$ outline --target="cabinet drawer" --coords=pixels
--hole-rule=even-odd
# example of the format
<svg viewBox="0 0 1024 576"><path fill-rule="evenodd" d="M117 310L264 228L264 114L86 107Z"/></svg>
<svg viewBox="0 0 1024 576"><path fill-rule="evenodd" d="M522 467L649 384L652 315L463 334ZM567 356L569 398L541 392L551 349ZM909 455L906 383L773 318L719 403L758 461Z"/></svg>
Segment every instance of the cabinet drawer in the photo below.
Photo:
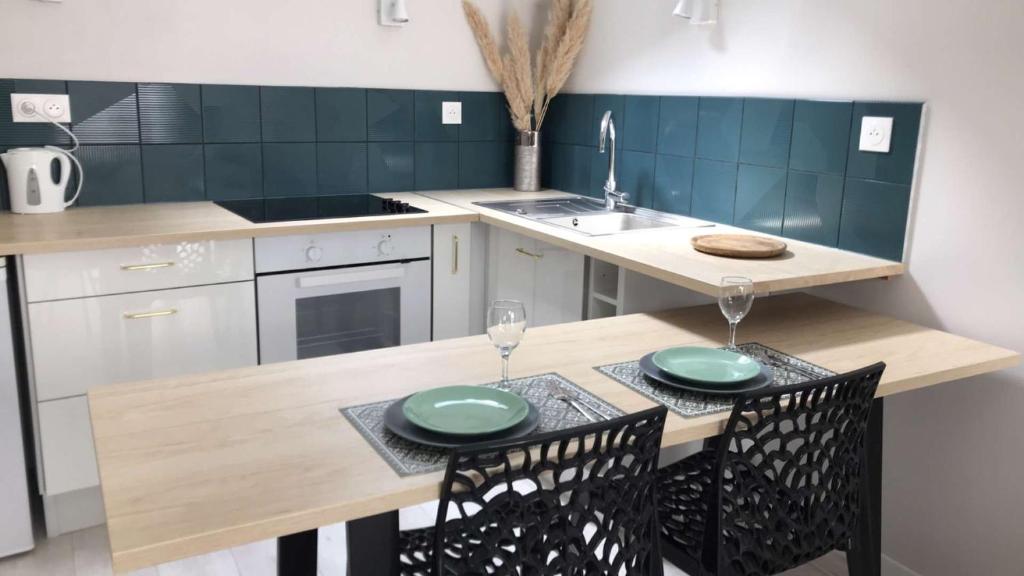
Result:
<svg viewBox="0 0 1024 576"><path fill-rule="evenodd" d="M252 239L161 244L104 250L30 255L24 256L27 301L34 302L229 282L253 279Z"/></svg>
<svg viewBox="0 0 1024 576"><path fill-rule="evenodd" d="M29 320L36 393L39 400L49 400L83 394L92 386L129 381L135 381L251 365L257 364L257 350L254 283L250 281L207 286L28 304Z"/></svg>
<svg viewBox="0 0 1024 576"><path fill-rule="evenodd" d="M46 495L53 495L98 485L99 481L87 401L85 396L38 403L39 429L44 480L44 491Z"/></svg>

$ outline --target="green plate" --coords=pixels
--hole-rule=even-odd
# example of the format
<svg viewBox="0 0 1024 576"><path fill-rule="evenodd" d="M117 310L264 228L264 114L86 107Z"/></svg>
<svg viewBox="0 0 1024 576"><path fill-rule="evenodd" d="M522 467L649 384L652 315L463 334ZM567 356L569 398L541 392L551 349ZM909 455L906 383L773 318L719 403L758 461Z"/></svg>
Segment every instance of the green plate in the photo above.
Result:
<svg viewBox="0 0 1024 576"><path fill-rule="evenodd" d="M748 380L758 375L761 367L758 362L745 355L721 349L696 347L678 347L659 351L652 358L653 363L662 370L674 376L693 381L711 384L734 384Z"/></svg>
<svg viewBox="0 0 1024 576"><path fill-rule="evenodd" d="M477 435L493 433L508 429L521 422L529 413L529 404L522 398L509 392L493 388L474 386L450 386L423 391L410 396L403 405L403 413L410 422L425 429L440 433L458 435Z"/></svg>

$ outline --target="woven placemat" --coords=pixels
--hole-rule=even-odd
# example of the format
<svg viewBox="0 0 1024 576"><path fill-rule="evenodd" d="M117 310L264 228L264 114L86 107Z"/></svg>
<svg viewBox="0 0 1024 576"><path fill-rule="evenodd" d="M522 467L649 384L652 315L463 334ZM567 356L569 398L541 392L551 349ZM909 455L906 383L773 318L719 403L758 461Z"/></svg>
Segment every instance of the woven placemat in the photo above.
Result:
<svg viewBox="0 0 1024 576"><path fill-rule="evenodd" d="M338 409L342 414L400 476L405 476L428 473L444 469L448 458L448 449L424 446L404 439L391 433L383 424L384 412L395 400L372 403ZM548 373L510 380L505 389L521 396L539 409L540 421L535 433L546 432L571 428L590 423L587 419L565 402L550 397L550 385L560 387L569 395L574 397L587 408L607 419L624 415L622 411L556 373ZM500 387L500 381L483 385L490 387Z"/></svg>
<svg viewBox="0 0 1024 576"><path fill-rule="evenodd" d="M594 367L601 373L651 399L683 417L697 417L731 410L735 401L730 396L706 395L677 389L653 382L639 370L639 360ZM770 386L794 384L815 380L835 375L834 372L758 343L747 343L737 346L743 353L754 358L772 369L773 377Z"/></svg>

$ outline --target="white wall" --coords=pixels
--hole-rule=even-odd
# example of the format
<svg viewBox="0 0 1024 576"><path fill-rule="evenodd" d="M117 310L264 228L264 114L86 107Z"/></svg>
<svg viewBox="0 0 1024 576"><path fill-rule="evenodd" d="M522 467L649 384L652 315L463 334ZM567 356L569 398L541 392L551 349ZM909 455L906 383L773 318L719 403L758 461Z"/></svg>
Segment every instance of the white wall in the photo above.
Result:
<svg viewBox="0 0 1024 576"><path fill-rule="evenodd" d="M909 275L889 282L871 282L825 291L832 296L950 331L1024 351L1024 268L1019 253L1024 245L1024 172L1024 81L1019 58L1024 51L1024 4L1018 0L723 0L722 23L713 29L695 29L669 15L675 0L597 0L593 30L571 87L574 91L926 100L929 104L908 255ZM0 77L360 86L494 90L462 18L458 0L408 0L414 23L400 31L375 26L375 0L67 0L55 6L29 0L4 0L0 14ZM925 576L1019 574L1024 538L1024 451L1018 441L1024 437L1024 370L1019 369L895 397L887 401L884 550L892 557ZM528 13L538 0L478 0L492 18L512 3Z"/></svg>
<svg viewBox="0 0 1024 576"><path fill-rule="evenodd" d="M924 324L1024 351L1024 171L1024 77L1019 56L1024 52L1024 4L1018 0L750 0L722 0L722 23L712 30L695 29L670 16L673 0L633 2L599 0L591 37L571 86L574 91L668 94L721 94L905 100L927 100L928 108L905 277L826 290L830 296ZM891 398L886 413L884 546L886 554L924 576L942 576L1019 574L1024 556L1024 418L1024 369L990 375Z"/></svg>
<svg viewBox="0 0 1024 576"><path fill-rule="evenodd" d="M30 78L374 87L495 90L462 15L461 0L407 0L412 23L404 28L387 28L376 25L377 0L65 0L59 5L30 0L3 0L0 4L0 78ZM496 22L508 3L482 0L477 3ZM524 15L537 0L515 0L509 4L525 6Z"/></svg>

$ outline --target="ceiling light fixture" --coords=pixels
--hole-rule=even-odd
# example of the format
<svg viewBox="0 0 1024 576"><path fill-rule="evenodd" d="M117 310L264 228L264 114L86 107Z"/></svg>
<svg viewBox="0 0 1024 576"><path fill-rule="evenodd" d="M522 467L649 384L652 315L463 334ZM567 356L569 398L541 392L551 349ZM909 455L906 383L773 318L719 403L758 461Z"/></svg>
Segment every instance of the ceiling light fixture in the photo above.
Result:
<svg viewBox="0 0 1024 576"><path fill-rule="evenodd" d="M719 0L679 0L672 14L675 16L689 20L690 24L695 25L700 25L713 24L717 23L719 16Z"/></svg>

